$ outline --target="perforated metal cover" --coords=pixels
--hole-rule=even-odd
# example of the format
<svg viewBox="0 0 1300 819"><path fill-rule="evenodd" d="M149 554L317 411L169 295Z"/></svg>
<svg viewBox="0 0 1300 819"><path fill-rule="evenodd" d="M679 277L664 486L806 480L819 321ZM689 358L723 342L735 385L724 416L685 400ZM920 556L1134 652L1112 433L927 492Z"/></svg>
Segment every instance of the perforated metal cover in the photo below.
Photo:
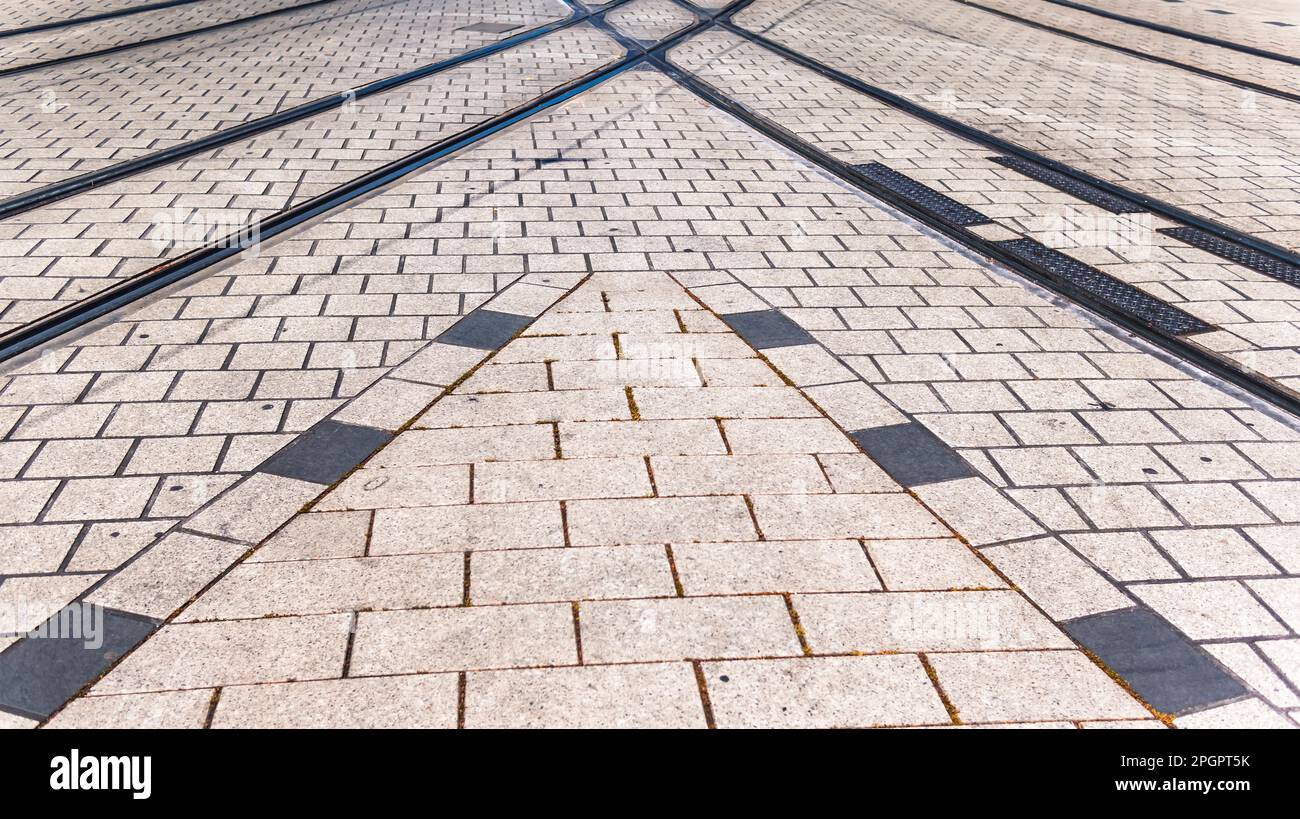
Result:
<svg viewBox="0 0 1300 819"><path fill-rule="evenodd" d="M1248 247L1219 237L1207 231L1193 227L1164 228L1161 232L1200 249L1273 278L1300 287L1300 267L1288 263L1267 254Z"/></svg>
<svg viewBox="0 0 1300 819"><path fill-rule="evenodd" d="M1029 160L1016 156L998 156L990 158L993 162L1002 165L1083 201L1117 214L1145 212L1145 209L1092 185Z"/></svg>
<svg viewBox="0 0 1300 819"><path fill-rule="evenodd" d="M990 219L977 211L911 178L880 163L853 166L865 176L899 196L914 206L954 226L966 227L991 223Z"/></svg>
<svg viewBox="0 0 1300 819"><path fill-rule="evenodd" d="M1031 239L1021 238L995 243L1000 247L1019 260L1090 294L1114 309L1139 320L1143 323L1172 335L1186 335L1213 330L1211 326L1180 309L1157 299L1125 282L1114 278L1080 261Z"/></svg>

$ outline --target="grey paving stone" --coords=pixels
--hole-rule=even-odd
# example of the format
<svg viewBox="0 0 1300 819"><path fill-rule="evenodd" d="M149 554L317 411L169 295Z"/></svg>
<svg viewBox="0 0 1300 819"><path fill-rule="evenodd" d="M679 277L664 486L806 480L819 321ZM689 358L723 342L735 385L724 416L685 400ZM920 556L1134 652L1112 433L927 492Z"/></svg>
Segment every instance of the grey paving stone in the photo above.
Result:
<svg viewBox="0 0 1300 819"><path fill-rule="evenodd" d="M778 310L771 309L728 314L722 316L723 321L746 341L756 348L761 349L791 346L814 343L812 337L801 327Z"/></svg>
<svg viewBox="0 0 1300 819"><path fill-rule="evenodd" d="M1265 3L1240 4L1241 11L1234 13L1183 4L1183 0L1166 0L1159 2L1124 0L1082 3L1076 8L1044 3L1025 4L1011 0L985 0L980 4L1062 30L1086 32L1088 37L1189 65L1283 89L1297 89L1297 78L1277 69L1281 66L1265 57L1213 45L1172 33L1168 33L1088 13L1084 8L1100 8L1130 18L1136 18L1167 25L1174 29L1210 35L1239 44L1295 54L1300 51L1295 39L1278 36L1263 26L1290 28L1294 23L1267 19L1283 10L1275 5L1271 15Z"/></svg>
<svg viewBox="0 0 1300 819"><path fill-rule="evenodd" d="M748 6L735 22L923 106L1035 150L1049 158L1092 170L1104 179L1151 196L1173 200L1187 210L1290 248L1295 242L1294 191L1277 182L1277 159L1294 156L1280 123L1294 121L1290 101L1248 93L1233 85L1017 24L979 10L940 0L915 0L906 4L877 0L822 7L815 13L798 13L799 0L773 0ZM1133 127L1157 136L1195 133L1196 155L1172 157L1126 142L1121 150L1103 139L1089 138ZM1102 105L1091 100L1089 90L1101 75L1113 93ZM1197 102L1179 110L1160 89L1173 86ZM997 69L971 71L985 61L997 61ZM1144 7L1178 8L1168 3L1147 2ZM1231 172L1224 169L1222 157L1231 157ZM1016 10L1045 5L1016 3ZM1082 65L1105 67L1081 71Z"/></svg>
<svg viewBox="0 0 1300 819"><path fill-rule="evenodd" d="M492 22L481 22L457 28L458 31L465 31L489 33L504 33L521 27L521 24L496 23Z"/></svg>
<svg viewBox="0 0 1300 819"><path fill-rule="evenodd" d="M1071 194L1052 189L1040 175L1020 176L989 158L987 150L792 64L763 49L715 31L694 38L673 51L671 58L757 113L845 161L859 164L873 160L895 167L958 202L989 214L997 224L969 229L990 241L1033 238L1115 281L1089 273L1082 277L1116 297L1157 309L1155 314L1185 323L1188 314L1223 331L1188 335L1186 340L1266 377L1294 380L1300 369L1294 307L1265 300L1289 298L1280 283L1244 280L1237 265L1191 247L1166 233L1152 230L1165 221L1150 214L1115 215L1076 189L1077 203L1065 204ZM772 289L794 283L791 272L763 284L762 297L799 321L809 314L795 305L842 309L850 325L872 320L903 321L894 306L857 308L859 300L879 301L887 289L855 287L852 294L843 289L843 274L814 288ZM865 252L841 252L834 242L824 242L830 265L867 264L859 282L882 281ZM1244 199L1275 207L1253 184L1216 194L1232 201L1232 213L1248 213ZM965 323L951 308L906 312L922 326L939 316ZM891 379L914 380L918 370L879 360ZM959 91L946 82L932 89L923 105ZM1019 311L978 309L981 324ZM1285 229L1288 216L1244 218L1259 228L1265 219ZM927 370L971 369L934 358ZM1078 279L1085 270L1065 261L1066 279ZM822 312L817 330L839 329ZM821 45L803 42L804 53L813 54ZM723 290L736 285L718 283L700 291ZM1111 154L1101 162L1136 160ZM858 352L839 341L840 354ZM937 7L950 8L946 0L928 0ZM1060 135L1055 125L1044 125L1053 137ZM1106 110L1107 105L1082 104L1087 108ZM839 244L853 241L840 232ZM750 271L732 274L750 280ZM844 361L857 369L860 359ZM1154 298L1145 299L1127 285ZM1159 308L1161 302L1181 312Z"/></svg>
<svg viewBox="0 0 1300 819"><path fill-rule="evenodd" d="M278 452L260 466L258 471L326 485L334 483L390 439L392 434L382 430L327 420L318 423L286 447Z"/></svg>
<svg viewBox="0 0 1300 819"><path fill-rule="evenodd" d="M94 616L100 638L90 643L101 643L96 647L89 647L84 636L28 636L15 643L0 655L0 709L38 719L46 718L81 688L104 672L111 664L153 632L157 626L156 621L111 609L100 609ZM48 632L55 635L60 630L51 625Z"/></svg>
<svg viewBox="0 0 1300 819"><path fill-rule="evenodd" d="M640 0L614 9L605 16L606 21L622 32L642 42L652 43L669 35L695 22L695 16L669 0Z"/></svg>
<svg viewBox="0 0 1300 819"><path fill-rule="evenodd" d="M437 337L435 341L464 347L491 350L500 348L531 321L529 317L483 309L479 309L468 314Z"/></svg>
<svg viewBox="0 0 1300 819"><path fill-rule="evenodd" d="M38 318L67 303L195 248L203 230L186 237L173 228L181 224L220 225L223 233L319 194L497 113L514 107L623 53L612 39L588 26L576 26L487 57L350 103L51 204L55 211L29 212L0 230L0 255L13 261L0 267L0 329ZM239 64L241 95L232 87L211 94L192 84L186 101L174 101L158 87L170 84L158 77L130 83L130 90L96 105L90 93L76 105L89 116L78 115L70 105L57 124L26 119L35 109L51 119L57 116L34 103L0 99L0 196L54 181L183 140L205 136L210 128L230 127L263 107L253 86L268 79L254 64ZM277 64L283 80L299 74L304 88L276 95L276 105L288 105L302 93L325 93L339 58L356 59L380 18L406 4L418 46L415 52L399 45L401 36L382 37L399 66L423 63L416 51L446 57L471 44L496 41L506 35L450 31L450 26L468 22L464 14L451 15L444 0L334 0L334 5L368 2L385 8L362 27L354 20L325 42L349 42L346 52L321 52L314 63L294 69L289 61ZM400 276L391 276L392 259L342 265L339 279L367 271L391 283L355 296L336 291L328 300L329 317L350 308L401 314L402 318L364 320L357 330L357 339L404 330L404 337L419 336L420 315L437 315L423 329L439 333L462 311L460 300L450 293L414 287L412 280L431 268L414 264ZM253 307L260 317L288 309L295 317L282 338L301 342L325 294L308 290ZM239 315L254 305L249 290L220 297L214 289L184 308L186 319ZM523 18L490 13L494 4L539 4L569 14L556 0L488 0L474 4L482 17L519 23ZM186 77L214 84L235 70L232 56L217 69L190 62ZM516 309L530 288L513 288L509 304L496 303L492 309L532 315L536 309ZM390 255L366 240L335 245L361 255ZM107 120L119 138L107 146L97 130ZM50 80L60 101L74 95L74 88ZM440 252L434 269L454 267L453 253ZM307 49L316 32L307 27L294 49ZM203 98L203 110L177 115L195 97ZM134 202L105 225L106 209ZM261 361L240 351L235 358L243 368ZM381 228L366 237L393 239L391 228ZM533 286L533 302L555 290ZM107 242L85 242L77 236L113 237ZM272 39L259 40L270 53L276 51ZM131 115L132 101L149 110ZM127 139L145 128L151 138ZM364 73L388 71L368 63ZM395 300L391 281L403 281ZM512 260L496 257L509 270ZM279 283L270 290L289 294ZM113 84L126 81L114 72Z"/></svg>
<svg viewBox="0 0 1300 819"><path fill-rule="evenodd" d="M161 38L173 38L211 26L231 24L256 15L289 10L308 4L308 0L233 0L214 7L201 7L191 4L153 9L142 9L131 15L100 20L86 20L77 25L14 35L1 64L6 69L38 65L43 62L112 49ZM291 15L292 22L300 25L312 15L310 9ZM0 27L11 28L10 15L4 13Z"/></svg>
<svg viewBox="0 0 1300 819"><path fill-rule="evenodd" d="M1166 713L1177 713L1246 695L1247 690L1218 666L1211 657L1153 612L1141 607L1087 616L1064 622L1063 629L1115 671L1142 697L1155 708Z"/></svg>
<svg viewBox="0 0 1300 819"><path fill-rule="evenodd" d="M371 378L450 325L458 312L481 304L521 270L593 271L600 289L564 299L547 334L568 330L569 316L678 315L668 327L618 326L586 329L598 344L571 345L552 338L529 338L515 358L537 373L542 359L563 350L564 369L613 363L610 331L662 338L678 325L696 334L724 329L684 293L647 286L645 271L665 264L704 294L723 311L760 311L777 303L864 380L809 388L809 395L846 429L866 429L906 421L900 411L923 414L924 422L986 475L919 486L917 490L964 538L985 544L1039 531L997 488L1002 447L1036 448L1033 460L1059 453L1097 471L1105 485L1097 487L1058 468L1018 482L1015 500L1050 530L1128 536L1154 554L1149 528L1177 528L1158 488L1180 471L1188 481L1250 481L1231 485L1289 520L1295 519L1294 486L1254 472L1218 475L1220 460L1190 456L1199 478L1174 459L1148 482L1141 469L1167 443L1190 448L1211 440L1238 459L1249 457L1275 479L1300 477L1269 466L1278 459L1236 454L1237 441L1290 440L1293 434L1149 356L1082 317L1059 308L881 213L824 179L800 178L805 169L713 115L686 94L661 87L662 73L629 74L592 93L611 105L582 105L501 136L500 150L440 166L417 183L350 208L350 218L320 222L302 242L276 245L279 256L240 276L199 281L187 301L165 300L137 313L138 324L108 326L72 359L54 358L9 384L26 403L49 404L48 392L75 393L53 407L0 406L0 428L11 429L12 484L32 452L23 441L107 435L184 435L198 417L203 431L233 435L223 471L253 466ZM818 415L795 390L777 386L735 360L701 361L702 388L635 388L635 405L619 390L548 390L501 380L515 394L463 389L426 415L424 424L447 429L540 420L568 422L620 418L611 424L655 424L651 417L700 420L747 418L774 424ZM564 513L557 500L378 511L373 553L565 545ZM764 536L905 537L946 535L921 526L922 507L874 482L844 484L835 469L822 460L837 494L757 496L752 502ZM740 498L724 506L712 498L659 498L571 501L566 514L575 543L650 543L703 538L748 542L759 537ZM1025 696L1005 683L1027 669L1049 670L1031 681L1037 709L1085 687L1115 687L1077 651L1044 651L1036 665L1021 660L1021 651L950 655L955 683L969 682L963 693L1006 695L985 709L985 718L1088 719L1128 717L1127 709L1013 710ZM155 403L99 404L95 401L147 400L122 391L115 369L150 364L139 386L150 389L153 371L220 369L227 360L238 371L264 368L270 358L273 371L228 386L234 394L171 394L169 416L155 410ZM700 151L692 158L709 164L684 181L681 155L643 155L651 120L627 114L653 96L663 117L689 124L700 140L745 158L739 166ZM936 168L909 166L909 174L983 209L978 193L989 188L979 165L962 165L928 146L928 129L916 140L898 142ZM1146 596L1168 588L1170 617L1181 628L1228 595L1249 596L1243 582L1205 584L1192 577L1187 583L1140 586ZM284 672L251 673L220 677L160 675L144 684L168 687L289 679L341 665L343 628L332 653L317 665L284 663ZM1288 321L1280 282L1244 281L1257 298L1234 302L1259 310L1261 325ZM223 505L238 522L262 518L271 493L250 481L242 502ZM629 447L577 453L562 439L564 457L694 454L660 445ZM578 119L620 133L608 146L570 147ZM888 588L946 589L979 581L941 576L894 582L882 567ZM56 226L40 224L32 232L51 236L50 254L76 262L80 239L58 239ZM224 623L211 642L186 640L198 648L184 663L205 662L227 637ZM1207 283L1165 277L1166 266L1152 273L1195 293L1195 300L1218 299ZM25 521L49 525L40 512L53 489L25 479L37 508ZM300 393L270 383L275 374L312 375L310 388ZM918 620L932 612L950 612L938 602L888 608ZM480 356L481 348L435 345L456 359L445 368L453 380L464 370L454 349ZM816 647L816 593L798 608ZM320 486L266 473L255 478L291 484L312 497ZM532 154L556 154L564 144L563 158L531 172ZM1024 521L1013 526L991 513L995 500ZM573 618L566 608L553 626L569 640ZM1069 448L1098 441L1114 445L1093 456ZM286 643L258 638L244 644L261 661L265 645ZM332 384L336 366L342 368L339 391L321 393L316 384ZM171 673L181 651L156 654ZM84 476L60 474L78 487L100 486ZM749 301L720 292L744 282ZM1081 684L1058 673L1067 656ZM1273 527L1271 541L1286 549L1284 527ZM899 596L892 592L854 595L882 602ZM733 448L753 451L730 436L733 420L722 421ZM950 619L954 630L969 623L958 609ZM1017 185L1036 195L1043 186L1022 179ZM333 531L328 543L311 544L335 557ZM282 412L289 420L274 426L263 419ZM773 358L796 356L804 347L792 346ZM260 411L261 397L285 402ZM1028 490L1055 501L1024 501ZM1080 260L1111 269L1089 252ZM979 695L962 715L978 715ZM94 368L90 384L73 373ZM1213 263L1198 255L1189 270ZM675 125L658 135L674 143ZM1159 579L1141 572L1123 581ZM835 218L807 219L806 209ZM984 619L991 628L1003 627L992 614ZM87 389L93 400L71 405ZM280 626L286 618L250 622ZM945 184L937 180L951 169L957 173ZM792 222L811 229L794 236ZM121 525L98 517L94 526ZM1081 495L1075 512L1066 500ZM859 120L843 115L837 127ZM249 318L227 316L253 309ZM839 456L867 462L867 455Z"/></svg>
<svg viewBox="0 0 1300 819"><path fill-rule="evenodd" d="M849 435L898 482L909 487L975 476L979 474L956 451L919 422L908 423L853 431Z"/></svg>
<svg viewBox="0 0 1300 819"><path fill-rule="evenodd" d="M205 723L213 695L211 690L199 689L106 696L83 697L71 702L46 724L46 728L73 729L85 729L124 726L147 729L200 729Z"/></svg>

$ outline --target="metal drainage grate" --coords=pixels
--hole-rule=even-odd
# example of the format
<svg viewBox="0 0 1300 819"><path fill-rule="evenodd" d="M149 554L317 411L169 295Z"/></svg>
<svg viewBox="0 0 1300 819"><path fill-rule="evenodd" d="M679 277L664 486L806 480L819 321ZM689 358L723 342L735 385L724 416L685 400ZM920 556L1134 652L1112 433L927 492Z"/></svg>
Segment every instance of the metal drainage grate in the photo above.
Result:
<svg viewBox="0 0 1300 819"><path fill-rule="evenodd" d="M1300 287L1300 267L1286 262L1246 246L1224 239L1204 230L1194 227L1162 228L1160 232L1227 260L1256 271L1270 277Z"/></svg>
<svg viewBox="0 0 1300 819"><path fill-rule="evenodd" d="M1016 171L1085 202L1095 205L1115 214L1135 213L1146 212L1143 208L1090 184L1078 180L1070 176L1018 156L996 156L990 158L993 162Z"/></svg>
<svg viewBox="0 0 1300 819"><path fill-rule="evenodd" d="M992 223L988 217L921 183L880 163L872 163L864 165L854 165L855 169L863 175L901 197L910 204L954 226L965 227Z"/></svg>
<svg viewBox="0 0 1300 819"><path fill-rule="evenodd" d="M1092 295L1118 311L1135 318L1147 325L1176 336L1186 335L1213 330L1211 326L1178 308L1157 299L1127 283L1114 278L1080 261L1031 239L1022 238L1014 240L1000 241L995 244L1026 264L1044 270L1052 276Z"/></svg>

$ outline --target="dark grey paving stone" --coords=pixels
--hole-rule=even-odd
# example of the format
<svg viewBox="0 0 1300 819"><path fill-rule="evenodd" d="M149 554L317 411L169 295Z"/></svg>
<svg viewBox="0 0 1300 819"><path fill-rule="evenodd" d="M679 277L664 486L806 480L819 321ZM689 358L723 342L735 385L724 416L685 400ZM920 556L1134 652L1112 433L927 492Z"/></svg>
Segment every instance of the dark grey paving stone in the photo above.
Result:
<svg viewBox="0 0 1300 819"><path fill-rule="evenodd" d="M392 438L391 433L370 427L342 423L326 419L319 422L260 465L257 471L326 485L336 482L381 446Z"/></svg>
<svg viewBox="0 0 1300 819"><path fill-rule="evenodd" d="M954 450L918 421L904 424L851 431L849 436L892 477L904 486L911 487L950 480L977 476L976 471Z"/></svg>
<svg viewBox="0 0 1300 819"><path fill-rule="evenodd" d="M0 654L0 709L34 719L43 720L86 685L104 673L109 666L151 634L159 625L158 621L110 609L92 609L76 606L64 610L35 631L46 636L25 636ZM86 636L74 636L65 628L55 628L54 623L66 623L68 615L85 616L80 634L96 633L100 637L88 646Z"/></svg>
<svg viewBox="0 0 1300 819"><path fill-rule="evenodd" d="M722 320L748 343L758 349L772 348L814 343L809 333L778 310L771 309L721 315Z"/></svg>
<svg viewBox="0 0 1300 819"><path fill-rule="evenodd" d="M502 33L514 30L520 28L522 24L517 24L486 22L482 22L460 27L457 31L466 31L490 33Z"/></svg>
<svg viewBox="0 0 1300 819"><path fill-rule="evenodd" d="M1243 696L1249 692L1217 664L1212 657L1153 612L1143 607L1076 618L1061 624L1070 635L1117 673L1147 702L1162 712L1176 714Z"/></svg>
<svg viewBox="0 0 1300 819"><path fill-rule="evenodd" d="M483 309L478 309L469 313L437 337L436 341L454 345L489 350L498 349L532 321L531 317Z"/></svg>

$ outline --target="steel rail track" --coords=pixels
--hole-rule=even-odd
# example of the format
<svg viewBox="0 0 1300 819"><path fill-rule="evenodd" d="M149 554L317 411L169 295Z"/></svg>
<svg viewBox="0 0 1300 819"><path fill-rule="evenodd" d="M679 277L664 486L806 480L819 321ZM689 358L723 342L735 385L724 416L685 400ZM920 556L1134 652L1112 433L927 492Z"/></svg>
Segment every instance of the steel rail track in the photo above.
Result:
<svg viewBox="0 0 1300 819"><path fill-rule="evenodd" d="M575 11L569 18L541 25L488 45L356 88L307 102L191 141L41 187L0 201L0 220L11 217L128 177L242 140L393 89L495 54L588 20L592 12ZM611 8L629 1L617 0Z"/></svg>
<svg viewBox="0 0 1300 819"><path fill-rule="evenodd" d="M1086 12L1140 27L1169 34L1204 43L1218 46L1253 55L1296 65L1300 65L1300 57L1293 56L1258 48L1211 36L1189 31L1175 27L1109 11L1069 0L1043 0L1054 4Z"/></svg>
<svg viewBox="0 0 1300 819"><path fill-rule="evenodd" d="M649 47L628 40L635 48L613 62L563 84L542 95L354 179L331 190L260 220L252 229L216 239L181 256L158 265L43 317L0 334L0 361L18 356L179 282L229 260L255 244L263 242L354 201L404 177L429 164L473 146L504 129L573 98L583 92L649 60L651 54L663 52L712 23L711 15ZM598 10L583 11L583 19L602 20L605 13L631 0L617 0ZM753 0L739 0L726 8L737 8Z"/></svg>

